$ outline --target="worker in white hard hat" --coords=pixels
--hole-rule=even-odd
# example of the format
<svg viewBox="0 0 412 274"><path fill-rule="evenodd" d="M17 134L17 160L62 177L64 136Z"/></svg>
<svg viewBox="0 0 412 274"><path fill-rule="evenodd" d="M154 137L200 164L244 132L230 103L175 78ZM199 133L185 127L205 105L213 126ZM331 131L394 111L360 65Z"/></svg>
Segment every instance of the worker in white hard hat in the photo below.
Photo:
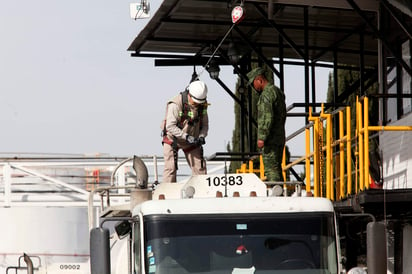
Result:
<svg viewBox="0 0 412 274"><path fill-rule="evenodd" d="M179 148L183 150L187 161L194 175L201 174L206 174L207 170L203 155L203 146L205 143L205 139L208 133L207 94L207 85L202 81L196 79L189 84L184 92L182 92L168 101L166 109L166 116L162 124L163 133L163 137L162 141L164 154L164 170L162 182L176 182L176 175L178 167L178 154Z"/></svg>

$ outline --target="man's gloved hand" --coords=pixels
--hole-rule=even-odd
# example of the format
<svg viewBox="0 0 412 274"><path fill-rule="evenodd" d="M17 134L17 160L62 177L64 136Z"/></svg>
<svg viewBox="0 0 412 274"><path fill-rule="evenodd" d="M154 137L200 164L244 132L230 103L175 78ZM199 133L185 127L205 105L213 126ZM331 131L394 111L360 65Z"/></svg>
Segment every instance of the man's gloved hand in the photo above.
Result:
<svg viewBox="0 0 412 274"><path fill-rule="evenodd" d="M187 135L186 138L186 142L189 144L193 145L198 143L198 139L190 135Z"/></svg>
<svg viewBox="0 0 412 274"><path fill-rule="evenodd" d="M202 136L198 138L198 144L200 145L204 145L205 143L205 138Z"/></svg>

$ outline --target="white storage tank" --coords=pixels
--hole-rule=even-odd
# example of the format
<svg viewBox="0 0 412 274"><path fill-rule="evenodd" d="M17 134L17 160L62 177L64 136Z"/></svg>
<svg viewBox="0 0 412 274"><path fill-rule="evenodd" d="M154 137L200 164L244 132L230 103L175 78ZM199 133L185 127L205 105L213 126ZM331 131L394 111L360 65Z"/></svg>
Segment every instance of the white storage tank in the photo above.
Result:
<svg viewBox="0 0 412 274"><path fill-rule="evenodd" d="M89 237L87 211L87 207L32 207L4 207L0 208L0 218L2 221L0 239L0 273L6 273L8 267L9 269L8 273L16 273L15 267L21 266L26 268L26 264L21 257L24 253L30 256L33 264L33 268L37 269L34 273L90 273L88 261L89 259ZM27 269L18 271L17 273L27 273ZM48 272L43 272L48 268Z"/></svg>

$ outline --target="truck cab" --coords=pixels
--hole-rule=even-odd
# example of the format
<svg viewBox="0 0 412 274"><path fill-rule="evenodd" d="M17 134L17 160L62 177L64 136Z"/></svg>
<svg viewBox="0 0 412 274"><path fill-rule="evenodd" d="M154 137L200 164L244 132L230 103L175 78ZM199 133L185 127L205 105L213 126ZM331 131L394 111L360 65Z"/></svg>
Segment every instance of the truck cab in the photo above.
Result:
<svg viewBox="0 0 412 274"><path fill-rule="evenodd" d="M161 183L154 189L137 190L145 197L123 212L123 217L114 217L107 213L101 214L100 226L91 230L91 273L145 273L149 274L174 273L337 273L343 273L342 268L336 218L332 203L326 198L302 197L298 195L294 197L275 196L276 192L271 189L254 174L223 174L219 175L197 175L182 183ZM122 235L127 238L123 249L115 251L115 244L109 240L114 238L121 239ZM115 230L118 235L110 235L110 229L105 227L108 221L116 221ZM114 210L118 216L121 210ZM123 254L120 258L115 252Z"/></svg>
<svg viewBox="0 0 412 274"><path fill-rule="evenodd" d="M140 247L140 254L136 254L136 266L141 265L144 270L140 273L283 273L286 269L297 273L338 273L338 257L334 215L328 202L323 199L280 197L275 198L247 197L236 198L202 199L202 201L184 200L169 202L167 200L147 202L133 212L139 216L139 224L135 228L135 235L143 235L135 238L135 245Z"/></svg>

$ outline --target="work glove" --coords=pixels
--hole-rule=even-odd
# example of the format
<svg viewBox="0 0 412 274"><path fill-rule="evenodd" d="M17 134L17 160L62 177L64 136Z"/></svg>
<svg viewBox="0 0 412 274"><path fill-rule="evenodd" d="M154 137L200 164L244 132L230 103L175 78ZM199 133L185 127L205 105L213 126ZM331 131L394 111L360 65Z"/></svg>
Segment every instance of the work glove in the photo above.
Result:
<svg viewBox="0 0 412 274"><path fill-rule="evenodd" d="M198 143L198 139L190 135L187 135L186 138L186 142L189 144L194 145Z"/></svg>
<svg viewBox="0 0 412 274"><path fill-rule="evenodd" d="M204 145L205 143L205 138L202 136L198 138L198 145Z"/></svg>

